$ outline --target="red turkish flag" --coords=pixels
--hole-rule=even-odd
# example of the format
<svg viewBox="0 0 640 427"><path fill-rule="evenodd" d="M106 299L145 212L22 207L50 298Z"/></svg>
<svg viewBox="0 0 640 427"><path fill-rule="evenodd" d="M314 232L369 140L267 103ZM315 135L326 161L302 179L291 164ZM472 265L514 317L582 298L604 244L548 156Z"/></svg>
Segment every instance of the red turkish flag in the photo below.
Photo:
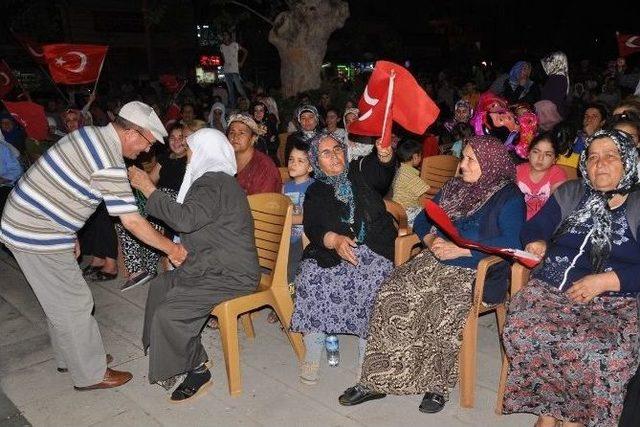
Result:
<svg viewBox="0 0 640 427"><path fill-rule="evenodd" d="M18 41L27 51L32 58L37 62L44 64L46 63L44 56L43 50L41 45L30 38L19 34L13 33L14 36Z"/></svg>
<svg viewBox="0 0 640 427"><path fill-rule="evenodd" d="M98 79L109 46L91 45L61 44L54 44L52 45L44 45L43 49L46 61L53 80L58 83L71 84L85 84L94 82Z"/></svg>
<svg viewBox="0 0 640 427"><path fill-rule="evenodd" d="M4 96L12 90L16 82L15 78L12 71L8 65L4 61L0 61L0 97Z"/></svg>
<svg viewBox="0 0 640 427"><path fill-rule="evenodd" d="M387 147L390 143L390 138L392 122L396 122L408 131L418 134L423 134L426 130L436 119L440 111L437 106L420 86L410 72L400 65L386 61L378 61L370 78L359 104L360 118L349 126L349 132L369 136L382 136L382 146Z"/></svg>
<svg viewBox="0 0 640 427"><path fill-rule="evenodd" d="M640 52L640 35L623 35L618 33L617 36L619 55L623 57L627 56L636 52Z"/></svg>
<svg viewBox="0 0 640 427"><path fill-rule="evenodd" d="M25 130L29 137L39 141L46 140L48 136L49 128L44 109L41 105L31 102L12 102L4 101L4 105L14 118Z"/></svg>

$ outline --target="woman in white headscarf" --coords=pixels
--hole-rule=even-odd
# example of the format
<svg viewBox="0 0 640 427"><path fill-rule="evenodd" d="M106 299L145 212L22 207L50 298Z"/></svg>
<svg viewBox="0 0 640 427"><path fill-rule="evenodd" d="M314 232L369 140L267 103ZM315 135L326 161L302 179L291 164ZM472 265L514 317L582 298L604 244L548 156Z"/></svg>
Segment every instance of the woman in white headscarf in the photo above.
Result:
<svg viewBox="0 0 640 427"><path fill-rule="evenodd" d="M253 220L245 193L235 180L236 166L234 151L224 134L214 129L202 129L187 138L187 168L176 202L166 194L156 190L146 174L137 169L130 170L130 179L133 187L141 190L148 199L146 207L149 214L163 221L178 233L182 243L188 251L188 257L181 267L158 276L150 285L146 307L143 337L144 350L149 350L149 381L170 388L182 373L187 376L171 395L171 401L184 401L205 390L212 378L206 364L208 357L200 341L200 334L214 306L223 301L251 293L258 283L258 261L254 241Z"/></svg>
<svg viewBox="0 0 640 427"><path fill-rule="evenodd" d="M208 121L209 127L214 128L222 132L226 132L227 125L226 112L225 106L220 102L215 102L212 106L208 116Z"/></svg>

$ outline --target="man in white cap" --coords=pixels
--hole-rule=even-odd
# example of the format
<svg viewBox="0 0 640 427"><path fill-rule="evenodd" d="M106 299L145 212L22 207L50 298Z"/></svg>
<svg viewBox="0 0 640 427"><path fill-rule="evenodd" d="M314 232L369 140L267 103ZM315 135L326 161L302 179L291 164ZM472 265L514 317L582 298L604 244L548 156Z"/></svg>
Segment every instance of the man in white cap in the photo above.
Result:
<svg viewBox="0 0 640 427"><path fill-rule="evenodd" d="M186 250L160 234L139 214L129 182L123 157L134 159L142 152L147 152L156 140L162 142L167 133L160 120L152 108L143 103L135 101L124 105L112 124L102 127L86 126L68 134L44 154L20 179L9 196L0 223L0 241L10 249L39 301L47 317L51 341L59 372L69 371L76 390L84 390L117 387L132 379L132 373L112 370L106 366L112 357L106 355L97 322L93 316L93 298L76 261L78 250L76 234L103 199L110 216L118 216L124 227L143 242L164 252L175 265L180 265L186 258Z"/></svg>

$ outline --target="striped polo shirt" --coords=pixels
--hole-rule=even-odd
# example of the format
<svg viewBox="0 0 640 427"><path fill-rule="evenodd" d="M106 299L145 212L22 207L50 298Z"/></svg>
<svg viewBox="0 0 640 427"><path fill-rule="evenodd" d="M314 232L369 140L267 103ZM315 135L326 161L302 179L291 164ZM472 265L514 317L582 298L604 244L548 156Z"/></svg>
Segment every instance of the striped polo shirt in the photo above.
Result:
<svg viewBox="0 0 640 427"><path fill-rule="evenodd" d="M115 216L138 211L128 179L119 138L112 124L103 127L83 127L67 135L42 155L20 179L7 200L0 224L0 240L11 248L29 252L44 253L64 252L73 249L77 233L103 199L110 215Z"/></svg>

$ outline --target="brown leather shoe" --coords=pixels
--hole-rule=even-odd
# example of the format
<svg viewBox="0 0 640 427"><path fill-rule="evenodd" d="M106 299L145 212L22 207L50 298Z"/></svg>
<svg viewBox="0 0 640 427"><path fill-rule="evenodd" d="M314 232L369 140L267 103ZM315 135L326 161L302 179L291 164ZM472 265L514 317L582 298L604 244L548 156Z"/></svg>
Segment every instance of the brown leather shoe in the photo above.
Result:
<svg viewBox="0 0 640 427"><path fill-rule="evenodd" d="M106 362L108 366L113 360L113 356L110 354L106 354ZM60 373L66 373L68 372L68 368L62 368L58 367L57 370Z"/></svg>
<svg viewBox="0 0 640 427"><path fill-rule="evenodd" d="M133 375L129 372L122 371L118 371L107 368L102 382L94 385L83 387L74 387L77 391L82 391L100 389L104 389L118 387L126 383L132 379Z"/></svg>

